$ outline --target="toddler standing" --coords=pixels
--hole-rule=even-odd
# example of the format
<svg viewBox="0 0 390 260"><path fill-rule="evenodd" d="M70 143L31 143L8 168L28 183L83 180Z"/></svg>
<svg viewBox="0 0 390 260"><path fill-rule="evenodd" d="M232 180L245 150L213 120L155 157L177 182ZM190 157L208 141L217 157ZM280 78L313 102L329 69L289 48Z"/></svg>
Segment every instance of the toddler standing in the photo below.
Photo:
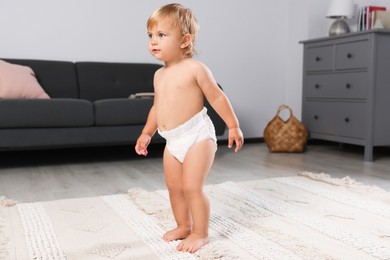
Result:
<svg viewBox="0 0 390 260"><path fill-rule="evenodd" d="M154 103L149 113L146 124L136 143L135 149L138 154L146 156L149 143L156 131L166 139L163 161L166 184L174 217L177 224L176 228L164 234L163 239L167 241L183 239L176 249L180 251L193 253L209 242L209 236L208 232L210 213L210 207L208 199L203 191L203 185L212 165L217 147L214 125L207 114L207 110L204 106L204 96L228 126L228 147L230 148L235 144L235 152L240 150L244 142L243 134L239 127L239 123L231 105L224 93L218 86L209 69L202 63L192 58L195 53L194 47L198 29L198 24L191 11L179 4L168 4L157 9L150 17L147 22L148 35L149 39L148 47L151 54L157 59L164 62L164 66L155 72L154 79L154 90L155 94Z"/></svg>

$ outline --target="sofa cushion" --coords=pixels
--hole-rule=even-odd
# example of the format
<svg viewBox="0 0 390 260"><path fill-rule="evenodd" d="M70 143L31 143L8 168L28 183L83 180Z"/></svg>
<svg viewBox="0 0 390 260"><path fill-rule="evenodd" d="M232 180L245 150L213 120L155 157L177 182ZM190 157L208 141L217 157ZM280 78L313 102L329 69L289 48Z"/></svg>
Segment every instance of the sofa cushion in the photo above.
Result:
<svg viewBox="0 0 390 260"><path fill-rule="evenodd" d="M45 92L38 82L33 71L30 67L6 62L7 61L0 60L0 98L50 98Z"/></svg>
<svg viewBox="0 0 390 260"><path fill-rule="evenodd" d="M30 67L35 73L37 79L39 83L43 88L48 95L52 98L79 98L79 93L74 63L73 62L63 61L38 60L18 59L3 59L6 61L14 64L18 64Z"/></svg>
<svg viewBox="0 0 390 260"><path fill-rule="evenodd" d="M95 111L95 125L100 126L109 126L128 125L145 124L150 110L153 104L153 98L143 99L112 99L100 100L93 102Z"/></svg>
<svg viewBox="0 0 390 260"><path fill-rule="evenodd" d="M69 99L0 99L0 128L18 128L53 127L77 127L92 126L94 121L93 114L93 106L91 102L85 100Z"/></svg>
<svg viewBox="0 0 390 260"><path fill-rule="evenodd" d="M80 98L92 101L109 98L126 98L135 93L144 92L153 92L153 78L156 70L162 66L157 64L129 63L90 62L78 62L76 64L75 63L80 91Z"/></svg>

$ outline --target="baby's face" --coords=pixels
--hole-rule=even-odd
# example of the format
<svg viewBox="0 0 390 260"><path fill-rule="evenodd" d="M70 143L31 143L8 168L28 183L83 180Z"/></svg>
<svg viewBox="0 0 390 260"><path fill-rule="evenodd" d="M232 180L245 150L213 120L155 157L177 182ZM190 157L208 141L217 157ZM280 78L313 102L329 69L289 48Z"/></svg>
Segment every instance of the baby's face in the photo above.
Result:
<svg viewBox="0 0 390 260"><path fill-rule="evenodd" d="M183 37L179 29L172 22L167 19L163 19L165 20L160 21L154 26L148 29L148 35L149 39L148 48L151 54L157 59L165 62L177 59L182 57L183 53L183 49L181 48Z"/></svg>

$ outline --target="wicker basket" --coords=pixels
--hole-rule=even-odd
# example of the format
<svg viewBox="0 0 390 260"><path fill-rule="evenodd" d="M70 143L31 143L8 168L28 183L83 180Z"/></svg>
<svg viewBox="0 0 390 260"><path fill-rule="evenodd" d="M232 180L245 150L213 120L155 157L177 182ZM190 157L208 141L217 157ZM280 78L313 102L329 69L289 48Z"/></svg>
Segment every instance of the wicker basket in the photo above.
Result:
<svg viewBox="0 0 390 260"><path fill-rule="evenodd" d="M293 113L290 107L286 105L281 105L278 109L277 113L273 119L269 122L264 130L263 136L267 146L271 152L304 152L308 137L308 132L304 125L300 121L294 117ZM288 109L290 113L290 117L286 121L281 118L279 114L283 109Z"/></svg>

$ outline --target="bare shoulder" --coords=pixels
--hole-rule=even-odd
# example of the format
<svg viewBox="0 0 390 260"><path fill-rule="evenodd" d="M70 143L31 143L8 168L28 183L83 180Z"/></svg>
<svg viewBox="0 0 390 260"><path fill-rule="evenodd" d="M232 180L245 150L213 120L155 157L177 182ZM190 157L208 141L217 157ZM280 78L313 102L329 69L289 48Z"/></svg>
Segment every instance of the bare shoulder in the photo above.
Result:
<svg viewBox="0 0 390 260"><path fill-rule="evenodd" d="M189 62L191 67L196 70L209 70L207 66L202 62L198 60L192 59Z"/></svg>
<svg viewBox="0 0 390 260"><path fill-rule="evenodd" d="M157 69L154 75L156 77L157 77L163 73L163 71L164 67L160 67L162 68Z"/></svg>
<svg viewBox="0 0 390 260"><path fill-rule="evenodd" d="M154 74L154 81L155 83L158 82L159 79L163 73L163 69L165 68L162 67L157 70L156 71Z"/></svg>
<svg viewBox="0 0 390 260"><path fill-rule="evenodd" d="M198 80L205 77L207 78L211 78L213 77L210 69L202 62L201 61L192 59L190 63L190 66L193 72Z"/></svg>

